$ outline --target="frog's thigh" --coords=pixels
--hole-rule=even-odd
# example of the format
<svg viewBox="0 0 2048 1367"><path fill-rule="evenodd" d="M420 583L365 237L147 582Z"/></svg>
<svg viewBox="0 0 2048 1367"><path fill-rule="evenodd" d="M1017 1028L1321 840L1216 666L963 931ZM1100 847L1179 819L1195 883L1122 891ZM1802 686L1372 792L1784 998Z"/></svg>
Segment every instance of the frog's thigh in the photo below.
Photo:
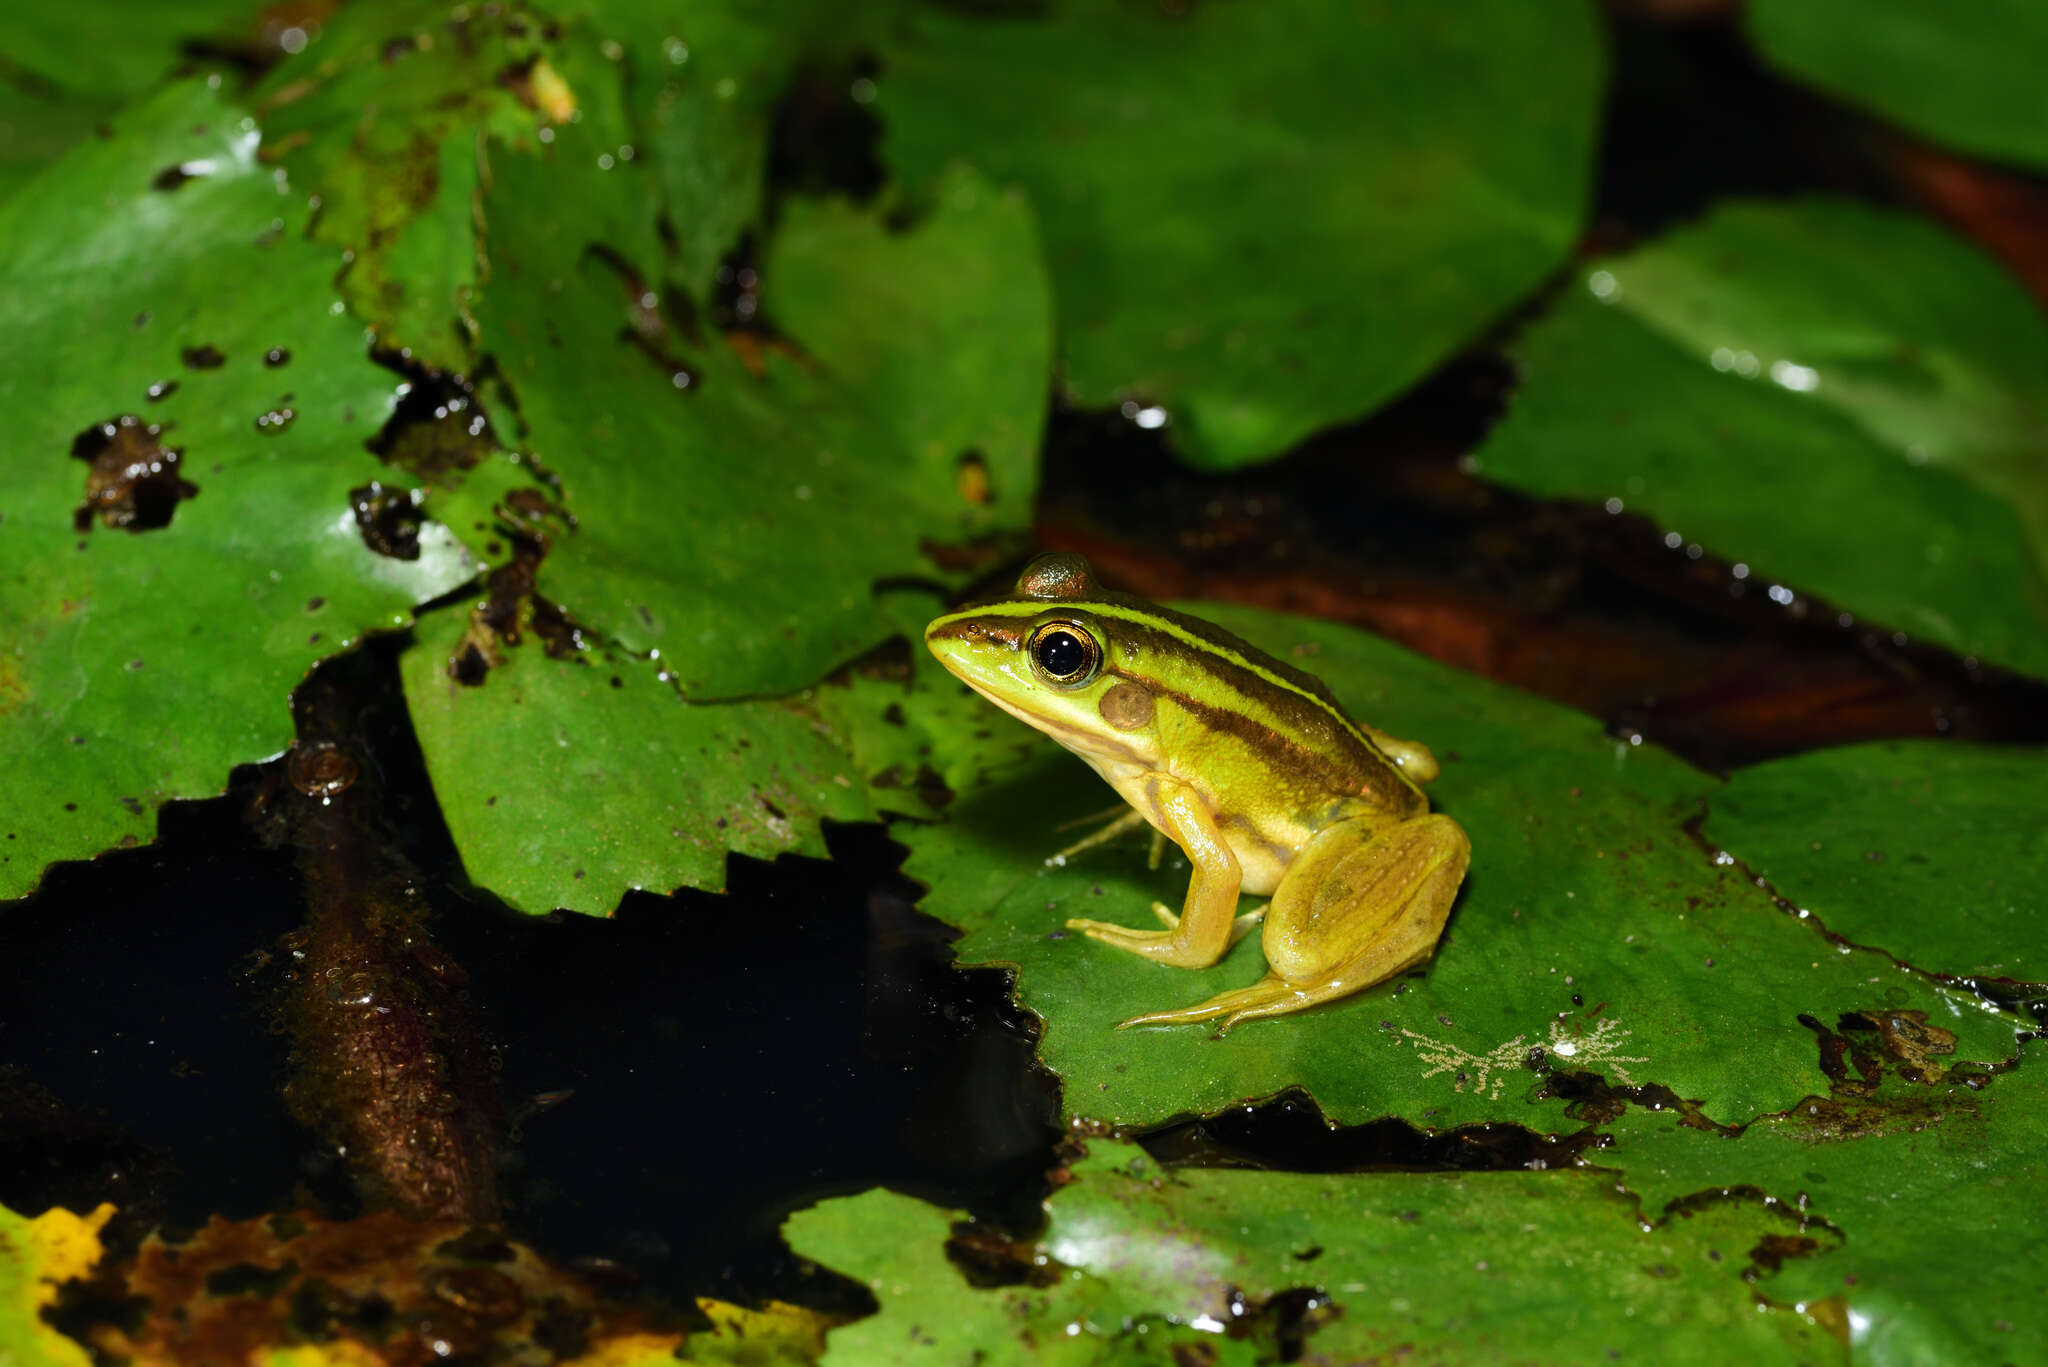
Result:
<svg viewBox="0 0 2048 1367"><path fill-rule="evenodd" d="M1340 995L1386 979L1427 958L1441 932L1469 860L1469 842L1463 830L1446 816L1432 814L1370 832L1363 822L1343 822L1316 835L1292 862L1268 909L1263 942L1270 971L1296 990L1324 987L1339 990L1318 996Z"/></svg>

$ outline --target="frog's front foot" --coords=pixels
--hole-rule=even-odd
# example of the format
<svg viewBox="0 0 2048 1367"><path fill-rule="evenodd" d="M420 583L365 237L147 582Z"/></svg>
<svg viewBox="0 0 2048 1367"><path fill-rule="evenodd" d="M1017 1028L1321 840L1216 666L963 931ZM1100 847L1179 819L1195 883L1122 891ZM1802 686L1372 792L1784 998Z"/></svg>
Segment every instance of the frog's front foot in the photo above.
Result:
<svg viewBox="0 0 2048 1367"><path fill-rule="evenodd" d="M1257 927L1265 913L1264 906L1234 919L1223 944L1213 950L1195 942L1182 933L1182 917L1164 904L1154 902L1153 912L1168 929L1161 931L1142 931L1114 923L1078 918L1069 919L1065 925L1112 946L1173 966L1199 969L1211 966L1230 948Z"/></svg>
<svg viewBox="0 0 2048 1367"><path fill-rule="evenodd" d="M1163 931L1142 931L1113 923L1073 917L1065 923L1068 929L1081 931L1091 938L1155 961L1179 967L1202 968L1213 963L1216 956L1205 952L1203 947L1189 942L1182 936L1178 927Z"/></svg>

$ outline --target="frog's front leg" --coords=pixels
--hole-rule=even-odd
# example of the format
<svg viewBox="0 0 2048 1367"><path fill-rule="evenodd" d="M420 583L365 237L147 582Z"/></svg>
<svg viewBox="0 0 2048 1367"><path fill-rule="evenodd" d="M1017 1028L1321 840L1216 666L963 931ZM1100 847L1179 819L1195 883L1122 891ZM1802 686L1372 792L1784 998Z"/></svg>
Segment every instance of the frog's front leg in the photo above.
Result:
<svg viewBox="0 0 2048 1367"><path fill-rule="evenodd" d="M1180 916L1159 905L1154 909L1170 927L1164 931L1141 931L1112 923L1076 918L1066 924L1108 944L1175 967L1202 968L1214 964L1234 941L1235 913L1242 876L1238 861L1219 831L1212 813L1193 787L1168 775L1147 776L1143 789L1158 826L1185 852L1193 871Z"/></svg>
<svg viewBox="0 0 2048 1367"><path fill-rule="evenodd" d="M1443 815L1427 815L1375 830L1365 818L1331 825L1306 844L1289 867L1268 910L1263 943L1270 971L1262 981L1188 1008L1134 1017L1122 1026L1181 1023L1225 1015L1224 1031L1247 1019L1284 1014L1347 995L1387 979L1428 958L1439 936L1469 862L1469 841L1460 827Z"/></svg>

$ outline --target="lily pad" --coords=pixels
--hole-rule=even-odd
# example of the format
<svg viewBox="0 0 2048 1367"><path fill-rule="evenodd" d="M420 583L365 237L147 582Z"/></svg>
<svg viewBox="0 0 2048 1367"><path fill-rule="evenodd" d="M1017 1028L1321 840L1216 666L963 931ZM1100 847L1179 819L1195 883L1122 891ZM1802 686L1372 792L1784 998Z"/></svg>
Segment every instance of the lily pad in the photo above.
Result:
<svg viewBox="0 0 2048 1367"><path fill-rule="evenodd" d="M1798 1018L1882 1007L1923 1010L1960 1035L1962 1057L2002 1058L2011 1052L2016 1021L1873 952L1835 945L1724 864L1685 828L1718 783L1654 747L1608 738L1591 718L1410 654L1382 640L1345 627L1219 606L1191 610L1323 677L1357 717L1433 747L1444 766L1431 800L1470 834L1472 867L1444 938L1424 972L1297 1015L1249 1023L1220 1038L1204 1025L1116 1030L1119 1020L1251 984L1264 970L1256 935L1201 973L1155 965L1062 929L1070 915L1145 924L1154 898L1178 905L1189 875L1177 859L1149 873L1142 838L1099 847L1052 867L1046 864L1113 795L1086 767L1047 742L1022 766L1009 762L1015 735L953 735L951 745L992 756L980 785L963 794L942 826L904 828L909 874L930 886L923 909L960 928L959 961L1016 965L1016 998L1045 1022L1041 1057L1064 1080L1066 1112L1121 1125L1152 1125L1305 1088L1335 1122L1394 1115L1434 1128L1518 1116L1533 1127L1556 1122L1533 1110L1553 1069L1594 1072L1618 1084L1662 1083L1726 1120L1782 1109L1825 1084L1811 1033Z"/></svg>
<svg viewBox="0 0 2048 1367"><path fill-rule="evenodd" d="M1801 1212L1810 1223L1813 1256L1790 1258L1758 1288L1779 1302L1836 1302L1857 1361L1878 1364L1962 1361L2022 1361L2048 1334L2048 1224L2037 1195L2048 1182L2048 1143L2040 1120L2048 1100L2048 1064L2032 1049L2018 1068L1990 1079L1954 1076L1932 1087L1902 1087L1876 1099L1811 1099L1786 1114L1759 1118L1733 1139L1684 1127L1665 1114L1632 1111L1615 1126L1615 1143L1598 1155L1601 1165L1618 1169L1651 1216L1693 1195L1747 1188Z"/></svg>
<svg viewBox="0 0 2048 1367"><path fill-rule="evenodd" d="M219 792L232 766L278 753L292 737L288 693L314 663L375 630L407 626L412 607L463 582L475 565L447 529L419 518L405 482L363 448L391 408L394 377L369 361L361 326L344 317L331 285L335 260L301 239L306 209L260 164L253 122L195 81L145 101L0 207L0 307L10 322L0 380L0 422L8 432L6 492L0 500L0 615L11 627L0 665L0 805L8 814L0 897L26 893L48 863L150 838L158 803ZM356 510L376 482L393 526L376 551Z"/></svg>
<svg viewBox="0 0 2048 1367"><path fill-rule="evenodd" d="M871 657L821 685L805 699L805 708L819 719L868 785L870 802L879 813L937 820L961 792L982 783L990 769L1035 758L1040 750L1034 732L1009 725L978 696L953 686L921 645L924 626L946 608L944 598L928 589L899 587L880 596L897 636Z"/></svg>
<svg viewBox="0 0 2048 1367"><path fill-rule="evenodd" d="M128 100L162 83L175 68L191 69L188 47L194 40L229 40L249 27L259 6L248 0L163 0L146 5L94 3L8 5L0 9L0 199L107 120Z"/></svg>
<svg viewBox="0 0 2048 1367"><path fill-rule="evenodd" d="M316 239L346 254L339 287L352 312L369 326L383 347L404 351L431 368L460 371L469 369L471 335L460 325L478 283L481 254L474 211L489 137L531 142L550 108L565 119L582 111L545 59L552 49L525 15L489 6L454 17L446 0L411 0L340 8L301 52L275 66L253 93L277 159L300 192L318 195L322 211L311 226Z"/></svg>
<svg viewBox="0 0 2048 1367"><path fill-rule="evenodd" d="M1611 499L1742 565L1760 592L1817 594L1858 617L2027 672L2048 673L2048 341L2048 323L1997 266L1927 223L1901 214L1817 199L1787 203L1726 205L1703 222L1627 255L1602 261L1517 347L1527 378L1508 415L1474 461L1482 474L1549 498Z"/></svg>
<svg viewBox="0 0 2048 1367"><path fill-rule="evenodd" d="M469 876L521 911L542 913L558 908L608 915L628 889L723 888L728 850L764 858L787 852L824 856L819 817L853 821L873 815L840 750L792 706L774 700L695 704L684 701L656 664L593 641L558 651L532 633L486 670L481 659L464 661L470 618L462 603L423 617L401 667L408 705L441 807Z"/></svg>
<svg viewBox="0 0 2048 1367"><path fill-rule="evenodd" d="M719 0L682 9L661 0L570 0L561 10L584 20L622 67L636 153L655 183L649 201L658 205L674 238L674 253L665 274L700 301L710 298L721 261L761 221L773 118L795 72L807 61L830 63L841 56L859 9L812 0Z"/></svg>
<svg viewBox="0 0 2048 1367"><path fill-rule="evenodd" d="M1942 9L1902 0L1755 0L1744 10L1750 34L1767 58L1790 75L1930 138L1975 154L2048 169L2048 121L2039 108L2038 75L2048 64L2048 15L2031 0L1980 0L1964 8Z"/></svg>
<svg viewBox="0 0 2048 1367"><path fill-rule="evenodd" d="M483 343L516 404L520 443L557 483L575 528L555 540L539 572L542 592L630 652L658 654L693 699L791 693L890 634L871 587L880 579L936 573L921 545L967 540L1027 523L1035 490L1036 449L1050 345L1050 306L1027 205L964 172L948 179L929 211L899 242L885 239L878 206L863 223L842 210L787 205L793 236L772 255L798 284L793 303L800 317L834 311L867 321L822 329L820 339L703 335L646 304L640 279L608 252L594 208L628 191L605 184L565 129L549 157L495 156L485 210L493 278L475 308ZM876 273L916 256L921 288L911 293ZM776 307L772 278L762 288L771 318ZM979 465L982 478L962 480L962 464ZM932 392L918 393L911 374L922 373Z"/></svg>
<svg viewBox="0 0 2048 1367"><path fill-rule="evenodd" d="M2043 945L2041 889L2048 881L2048 829L2042 821L2041 796L2048 791L2048 751L1921 740L1873 743L1807 753L1741 770L1711 802L1705 833L1840 936L1884 950L1920 968L1957 976L2048 981L2048 946Z"/></svg>
<svg viewBox="0 0 2048 1367"><path fill-rule="evenodd" d="M58 1284L88 1274L101 1254L99 1231L115 1211L109 1204L82 1217L62 1208L53 1208L32 1220L0 1207L0 1361L12 1367L86 1367L90 1360L84 1348L45 1323L41 1312L55 1301Z"/></svg>
<svg viewBox="0 0 2048 1367"><path fill-rule="evenodd" d="M1633 1201L1596 1172L1313 1174L1161 1168L1133 1145L1096 1142L1048 1203L1042 1284L973 1291L943 1257L946 1213L885 1191L829 1202L791 1217L784 1232L798 1252L866 1282L881 1306L879 1315L830 1332L825 1362L1271 1362L1280 1304L1294 1312L1295 1351L1310 1361L1355 1362L1412 1356L1423 1362L1523 1361L1538 1344L1544 1359L1795 1362L1840 1351L1806 1316L1760 1305L1739 1273L1742 1255L1762 1234L1794 1228L1790 1214L1732 1206L1646 1228Z"/></svg>
<svg viewBox="0 0 2048 1367"><path fill-rule="evenodd" d="M886 163L915 187L930 183L958 158L1029 190L1046 232L1067 385L1080 405L1164 404L1181 450L1197 464L1225 468L1272 456L1321 427L1360 415L1400 393L1515 305L1566 258L1585 213L1604 59L1588 4L1355 7L1341 4L1148 6L1084 0L1035 8L918 6L884 32L875 106L884 121Z"/></svg>

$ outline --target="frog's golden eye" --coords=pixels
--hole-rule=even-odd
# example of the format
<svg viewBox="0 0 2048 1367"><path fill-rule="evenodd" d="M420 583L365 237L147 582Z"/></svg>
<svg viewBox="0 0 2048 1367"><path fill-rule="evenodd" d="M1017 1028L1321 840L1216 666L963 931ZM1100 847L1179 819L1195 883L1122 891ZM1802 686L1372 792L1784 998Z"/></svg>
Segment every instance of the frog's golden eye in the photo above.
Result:
<svg viewBox="0 0 2048 1367"><path fill-rule="evenodd" d="M1102 653L1099 644L1086 630L1069 622L1049 622L1037 628L1029 640L1027 652L1037 673L1048 682L1061 687L1075 687L1093 679L1101 666Z"/></svg>

